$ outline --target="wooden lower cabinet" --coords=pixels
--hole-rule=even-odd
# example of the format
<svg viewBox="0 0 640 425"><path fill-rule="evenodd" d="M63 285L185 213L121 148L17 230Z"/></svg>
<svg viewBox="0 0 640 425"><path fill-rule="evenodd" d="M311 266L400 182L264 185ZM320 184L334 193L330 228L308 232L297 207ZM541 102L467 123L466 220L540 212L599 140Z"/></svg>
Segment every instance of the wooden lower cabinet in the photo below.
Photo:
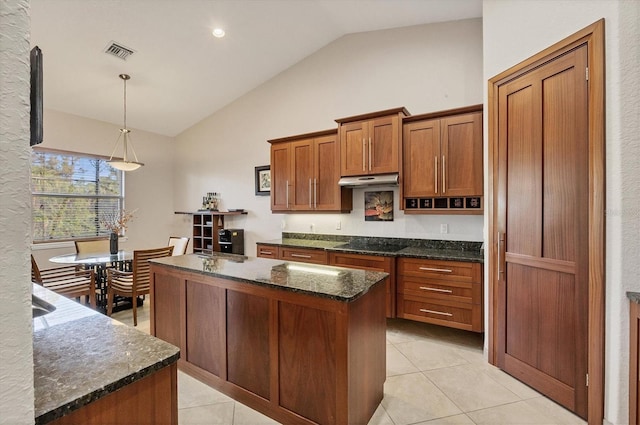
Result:
<svg viewBox="0 0 640 425"><path fill-rule="evenodd" d="M396 317L396 257L389 257L359 254L329 252L329 265L351 268L387 272L390 275L386 282L386 314L388 318L392 318Z"/></svg>
<svg viewBox="0 0 640 425"><path fill-rule="evenodd" d="M132 383L58 419L49 423L53 425L101 425L108 424L119 425L134 424L147 425L178 425L177 388L177 364L173 363L146 377Z"/></svg>
<svg viewBox="0 0 640 425"><path fill-rule="evenodd" d="M398 258L397 299L397 317L430 323L477 332L483 332L483 302L482 263L418 259L410 258Z"/></svg>
<svg viewBox="0 0 640 425"><path fill-rule="evenodd" d="M322 249L291 248L282 246L279 250L279 259L289 261L293 261L327 265L327 252Z"/></svg>
<svg viewBox="0 0 640 425"><path fill-rule="evenodd" d="M348 303L185 271L153 264L151 268L151 334L180 346L183 355L177 363L180 369L246 405L267 415L281 423L311 424L367 424L383 397L383 387L386 376L386 348L385 287L380 283L353 302Z"/></svg>

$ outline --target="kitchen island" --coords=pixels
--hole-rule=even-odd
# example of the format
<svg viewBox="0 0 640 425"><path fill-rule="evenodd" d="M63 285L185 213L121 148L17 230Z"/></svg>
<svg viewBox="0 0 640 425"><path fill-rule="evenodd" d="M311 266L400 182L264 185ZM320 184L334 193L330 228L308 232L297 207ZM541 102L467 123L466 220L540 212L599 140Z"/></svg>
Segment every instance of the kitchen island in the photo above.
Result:
<svg viewBox="0 0 640 425"><path fill-rule="evenodd" d="M382 400L386 369L385 273L257 258L219 254L204 256L192 254L151 260L151 333L181 348L180 369L239 401L285 424L366 424Z"/></svg>
<svg viewBox="0 0 640 425"><path fill-rule="evenodd" d="M40 302L55 307L53 311L33 319L33 352L34 366L35 424L146 424L177 424L177 360L180 354L178 348L97 312L33 283L33 293Z"/></svg>

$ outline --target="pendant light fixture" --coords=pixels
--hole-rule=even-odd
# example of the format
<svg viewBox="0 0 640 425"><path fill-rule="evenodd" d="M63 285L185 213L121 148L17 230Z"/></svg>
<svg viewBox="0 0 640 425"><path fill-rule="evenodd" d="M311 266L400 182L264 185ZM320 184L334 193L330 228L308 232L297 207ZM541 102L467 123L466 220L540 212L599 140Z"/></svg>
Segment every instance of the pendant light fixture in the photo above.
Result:
<svg viewBox="0 0 640 425"><path fill-rule="evenodd" d="M124 171L134 171L144 164L138 161L138 159L129 137L130 130L127 129L126 116L126 83L131 77L126 74L120 74L119 77L124 81L124 124L120 131L121 133L116 142L110 158L107 162L114 168ZM114 159L113 156L121 139L123 140L123 152L122 159ZM133 155L134 161L129 160L128 153L129 147Z"/></svg>

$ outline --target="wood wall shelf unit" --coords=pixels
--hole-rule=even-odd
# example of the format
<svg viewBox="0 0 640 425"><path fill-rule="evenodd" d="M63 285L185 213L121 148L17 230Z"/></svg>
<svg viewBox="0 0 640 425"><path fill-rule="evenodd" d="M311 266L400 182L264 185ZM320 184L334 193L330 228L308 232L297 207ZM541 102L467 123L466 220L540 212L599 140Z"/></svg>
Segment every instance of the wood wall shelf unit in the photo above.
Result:
<svg viewBox="0 0 640 425"><path fill-rule="evenodd" d="M395 173L399 173L401 168L402 156L401 142L402 138L402 119L411 114L403 107L382 111L344 118L334 120L339 124L340 146L340 173L342 177Z"/></svg>
<svg viewBox="0 0 640 425"><path fill-rule="evenodd" d="M246 215L247 211L223 211L204 210L193 212L175 212L175 214L193 215L192 233L193 241L193 253L205 253L220 252L220 247L218 239L218 231L224 228L224 216L233 216Z"/></svg>
<svg viewBox="0 0 640 425"><path fill-rule="evenodd" d="M338 181L340 177L340 153L337 129L323 131L277 139L268 140L271 145L271 212L350 212L352 208L352 190L338 186Z"/></svg>
<svg viewBox="0 0 640 425"><path fill-rule="evenodd" d="M426 114L416 115L403 119L403 165L402 208L409 214L423 213L442 214L483 214L483 208L482 104L473 106Z"/></svg>

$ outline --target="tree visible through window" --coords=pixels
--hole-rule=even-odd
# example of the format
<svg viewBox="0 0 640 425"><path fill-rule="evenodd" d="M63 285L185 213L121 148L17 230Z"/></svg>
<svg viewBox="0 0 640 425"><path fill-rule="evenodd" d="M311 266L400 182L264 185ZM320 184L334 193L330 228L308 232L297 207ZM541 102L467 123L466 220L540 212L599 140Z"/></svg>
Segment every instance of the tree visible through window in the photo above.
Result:
<svg viewBox="0 0 640 425"><path fill-rule="evenodd" d="M104 213L122 210L124 206L123 172L115 169L108 165L105 158L75 153L33 149L32 153L31 174L33 241L38 242L87 238L108 235L109 231L100 225L100 219Z"/></svg>

